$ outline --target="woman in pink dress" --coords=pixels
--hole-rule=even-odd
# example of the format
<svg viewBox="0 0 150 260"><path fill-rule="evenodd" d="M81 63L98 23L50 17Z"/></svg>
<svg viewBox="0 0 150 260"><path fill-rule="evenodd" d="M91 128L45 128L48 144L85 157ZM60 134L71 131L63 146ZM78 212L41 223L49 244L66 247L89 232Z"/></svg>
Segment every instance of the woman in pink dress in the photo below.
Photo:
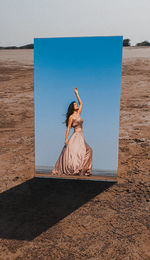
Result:
<svg viewBox="0 0 150 260"><path fill-rule="evenodd" d="M79 96L77 87L74 90L79 103L79 105L74 101L69 105L68 110L66 114L66 119L65 121L67 129L66 131L65 144L55 165L51 173L53 175L63 176L70 175L83 175L88 176L93 174L91 173L92 167L92 155L93 151L91 147L87 144L84 138L82 126L83 122L83 120L80 115L81 113L83 104ZM74 131L68 141L68 137L71 127L73 127Z"/></svg>

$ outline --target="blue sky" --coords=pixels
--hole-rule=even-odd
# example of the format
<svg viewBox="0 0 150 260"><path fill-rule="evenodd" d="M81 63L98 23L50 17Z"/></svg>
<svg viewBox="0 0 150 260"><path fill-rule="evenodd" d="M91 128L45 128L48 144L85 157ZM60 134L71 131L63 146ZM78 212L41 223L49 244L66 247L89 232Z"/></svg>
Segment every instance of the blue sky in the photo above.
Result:
<svg viewBox="0 0 150 260"><path fill-rule="evenodd" d="M66 126L62 123L65 119L65 114L69 105L73 100L77 101L74 91L74 87L78 87L78 91L83 104L83 109L81 115L84 121L83 126L84 135L86 142L93 148L93 168L102 169L116 170L118 161L118 143L119 127L120 105L121 81L122 53L122 36L112 36L108 37L82 37L48 38L34 38L34 87L35 109L35 152L36 166L54 166L64 145L66 130ZM69 137L73 132L72 128Z"/></svg>

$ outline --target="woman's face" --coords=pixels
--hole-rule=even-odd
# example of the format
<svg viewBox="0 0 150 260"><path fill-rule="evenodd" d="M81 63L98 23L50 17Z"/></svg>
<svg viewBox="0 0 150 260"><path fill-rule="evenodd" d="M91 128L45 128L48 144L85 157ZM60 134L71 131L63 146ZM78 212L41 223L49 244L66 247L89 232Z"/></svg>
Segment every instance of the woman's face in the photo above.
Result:
<svg viewBox="0 0 150 260"><path fill-rule="evenodd" d="M75 101L74 103L74 109L76 112L79 108L77 103Z"/></svg>

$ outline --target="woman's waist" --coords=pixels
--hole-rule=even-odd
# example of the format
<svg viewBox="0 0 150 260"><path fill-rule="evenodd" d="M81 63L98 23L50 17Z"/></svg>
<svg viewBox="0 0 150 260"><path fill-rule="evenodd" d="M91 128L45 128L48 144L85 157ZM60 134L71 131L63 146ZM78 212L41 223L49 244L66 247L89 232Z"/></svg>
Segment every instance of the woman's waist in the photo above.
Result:
<svg viewBox="0 0 150 260"><path fill-rule="evenodd" d="M84 130L80 127L76 127L75 129L74 127L74 132L82 131Z"/></svg>

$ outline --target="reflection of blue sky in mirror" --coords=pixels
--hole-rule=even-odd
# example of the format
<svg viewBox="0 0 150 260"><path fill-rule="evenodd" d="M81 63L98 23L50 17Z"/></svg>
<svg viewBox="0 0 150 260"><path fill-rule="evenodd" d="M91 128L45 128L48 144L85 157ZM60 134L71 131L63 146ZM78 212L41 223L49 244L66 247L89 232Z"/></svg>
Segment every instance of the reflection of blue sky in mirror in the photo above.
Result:
<svg viewBox="0 0 150 260"><path fill-rule="evenodd" d="M122 36L111 37L96 37L36 38L34 40L34 87L35 109L35 152L36 166L54 166L64 145L66 130L66 125L61 123L65 120L65 114L69 105L73 100L77 101L74 91L74 87L78 87L78 91L83 104L83 109L81 115L84 121L83 125L83 129L85 140L93 148L93 168L100 169L105 169L116 170L118 162L118 147L119 127L120 105L121 81L122 49ZM73 129L71 129L69 136L73 133Z"/></svg>

